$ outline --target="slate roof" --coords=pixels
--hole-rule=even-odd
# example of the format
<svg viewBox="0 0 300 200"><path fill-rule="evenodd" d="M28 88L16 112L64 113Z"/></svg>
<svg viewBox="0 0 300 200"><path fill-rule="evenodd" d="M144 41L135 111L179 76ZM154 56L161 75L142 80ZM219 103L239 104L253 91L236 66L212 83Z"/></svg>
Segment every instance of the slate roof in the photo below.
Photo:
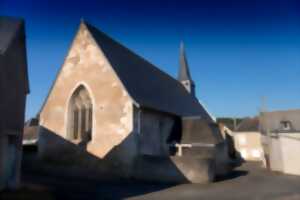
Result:
<svg viewBox="0 0 300 200"><path fill-rule="evenodd" d="M124 46L114 40L90 24L83 22L103 52L126 89L129 94L138 105L156 110L181 116L201 116L202 119L212 120L210 116L196 98L189 94L181 83L169 75L159 69Z"/></svg>
<svg viewBox="0 0 300 200"><path fill-rule="evenodd" d="M18 69L21 70L17 73L22 73L23 78L24 82L23 87L24 85L25 93L27 94L30 92L29 85L28 73L27 68L27 56L26 52L25 33L25 29L24 20L12 17L8 17L0 16L0 49L1 63L5 60L11 60L16 59L10 55L16 56L17 54L18 58L18 59L13 61L14 65L20 65ZM6 64L2 64L0 65L5 65L6 67ZM13 49L13 48L17 48L18 49Z"/></svg>
<svg viewBox="0 0 300 200"><path fill-rule="evenodd" d="M0 54L4 54L4 53L12 42L19 30L23 24L23 20L18 19L10 17L1 17L0 15Z"/></svg>
<svg viewBox="0 0 300 200"><path fill-rule="evenodd" d="M262 112L261 115L262 116L261 125L262 132L266 133L267 131L272 132L299 132L300 130L300 109L292 109L288 110L282 110L266 112ZM284 122L285 121L289 122L291 126L291 130L282 130L282 124L280 123Z"/></svg>
<svg viewBox="0 0 300 200"><path fill-rule="evenodd" d="M236 131L239 132L258 132L259 130L259 118L257 117L253 117L255 118L245 118L245 119L241 121L237 127Z"/></svg>

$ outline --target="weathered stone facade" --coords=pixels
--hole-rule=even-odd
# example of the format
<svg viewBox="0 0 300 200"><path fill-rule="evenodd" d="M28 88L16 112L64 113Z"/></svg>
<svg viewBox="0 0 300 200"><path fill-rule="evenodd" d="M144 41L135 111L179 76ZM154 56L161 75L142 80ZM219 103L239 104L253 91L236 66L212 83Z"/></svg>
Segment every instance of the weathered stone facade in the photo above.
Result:
<svg viewBox="0 0 300 200"><path fill-rule="evenodd" d="M75 90L80 86L85 87L89 92L93 107L92 138L86 147L87 152L101 159L103 159L114 147L119 145L131 134L133 134L133 103L110 65L83 24L81 24L80 28L75 38L68 54L47 101L40 115L40 124L41 128L46 129L56 134L63 139L67 140L76 145L81 140L71 140L67 137L68 121L68 110L70 98ZM119 152L127 156L119 156L122 161L130 163L131 155L136 154L135 137L132 137L126 144L130 143L129 147L125 145L123 150ZM41 132L40 139L43 145L40 145L40 152L43 154L53 155L59 148L49 142L43 143L43 135Z"/></svg>

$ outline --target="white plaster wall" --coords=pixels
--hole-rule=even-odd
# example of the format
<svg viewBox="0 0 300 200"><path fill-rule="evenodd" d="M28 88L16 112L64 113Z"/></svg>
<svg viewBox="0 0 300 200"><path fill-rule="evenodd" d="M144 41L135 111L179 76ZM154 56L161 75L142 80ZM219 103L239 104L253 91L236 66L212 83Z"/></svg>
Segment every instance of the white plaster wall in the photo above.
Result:
<svg viewBox="0 0 300 200"><path fill-rule="evenodd" d="M290 138L292 137L286 137L282 136L281 138L280 136L280 143L282 151L283 171L285 173L297 175L300 175L300 139Z"/></svg>
<svg viewBox="0 0 300 200"><path fill-rule="evenodd" d="M258 132L234 132L234 141L236 150L238 151L243 159L247 161L262 161L264 158L264 153L262 145L261 136L262 135Z"/></svg>
<svg viewBox="0 0 300 200"><path fill-rule="evenodd" d="M283 166L282 147L280 143L281 143L279 138L273 137L271 139L270 137L269 152L270 166L271 170L276 171L283 171Z"/></svg>

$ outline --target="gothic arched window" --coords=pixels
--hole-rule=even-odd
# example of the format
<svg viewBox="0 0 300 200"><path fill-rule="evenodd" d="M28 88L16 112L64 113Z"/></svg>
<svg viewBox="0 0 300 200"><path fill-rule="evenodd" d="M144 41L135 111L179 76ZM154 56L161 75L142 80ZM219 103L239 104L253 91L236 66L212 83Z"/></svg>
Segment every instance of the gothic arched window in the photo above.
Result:
<svg viewBox="0 0 300 200"><path fill-rule="evenodd" d="M81 85L76 89L71 98L69 103L68 120L68 138L74 140L81 140L81 141L86 143L90 141L91 141L92 137L93 111L93 107L91 99L88 92L85 87Z"/></svg>

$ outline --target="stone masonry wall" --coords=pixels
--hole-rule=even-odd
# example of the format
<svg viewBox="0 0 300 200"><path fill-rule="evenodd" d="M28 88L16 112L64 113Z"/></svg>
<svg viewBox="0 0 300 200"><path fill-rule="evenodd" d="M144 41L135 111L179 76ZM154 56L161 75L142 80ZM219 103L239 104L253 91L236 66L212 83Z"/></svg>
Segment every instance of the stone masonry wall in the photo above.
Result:
<svg viewBox="0 0 300 200"><path fill-rule="evenodd" d="M143 109L135 109L134 115L135 123L135 131L138 135L139 147L139 153L143 155L164 156L169 156L169 144L167 144L167 141L172 132L175 121L175 117L174 116L155 111L148 109L141 108Z"/></svg>
<svg viewBox="0 0 300 200"><path fill-rule="evenodd" d="M67 139L67 120L68 106L70 98L78 86L82 85L87 89L92 100L93 108L93 118L92 139L87 145L87 152L96 158L103 159L107 156L114 150L118 148L116 157L124 164L130 164L136 153L136 144L135 137L130 135L133 129L133 103L107 60L86 28L84 24L81 24L78 32L75 38L51 92L45 105L44 106L40 115L40 123L41 129L39 146L41 155L56 156L63 148L57 146L62 143L51 140L42 133L46 131L56 135L62 140L68 141L76 146L78 142ZM63 157L65 155L62 151L59 155Z"/></svg>

